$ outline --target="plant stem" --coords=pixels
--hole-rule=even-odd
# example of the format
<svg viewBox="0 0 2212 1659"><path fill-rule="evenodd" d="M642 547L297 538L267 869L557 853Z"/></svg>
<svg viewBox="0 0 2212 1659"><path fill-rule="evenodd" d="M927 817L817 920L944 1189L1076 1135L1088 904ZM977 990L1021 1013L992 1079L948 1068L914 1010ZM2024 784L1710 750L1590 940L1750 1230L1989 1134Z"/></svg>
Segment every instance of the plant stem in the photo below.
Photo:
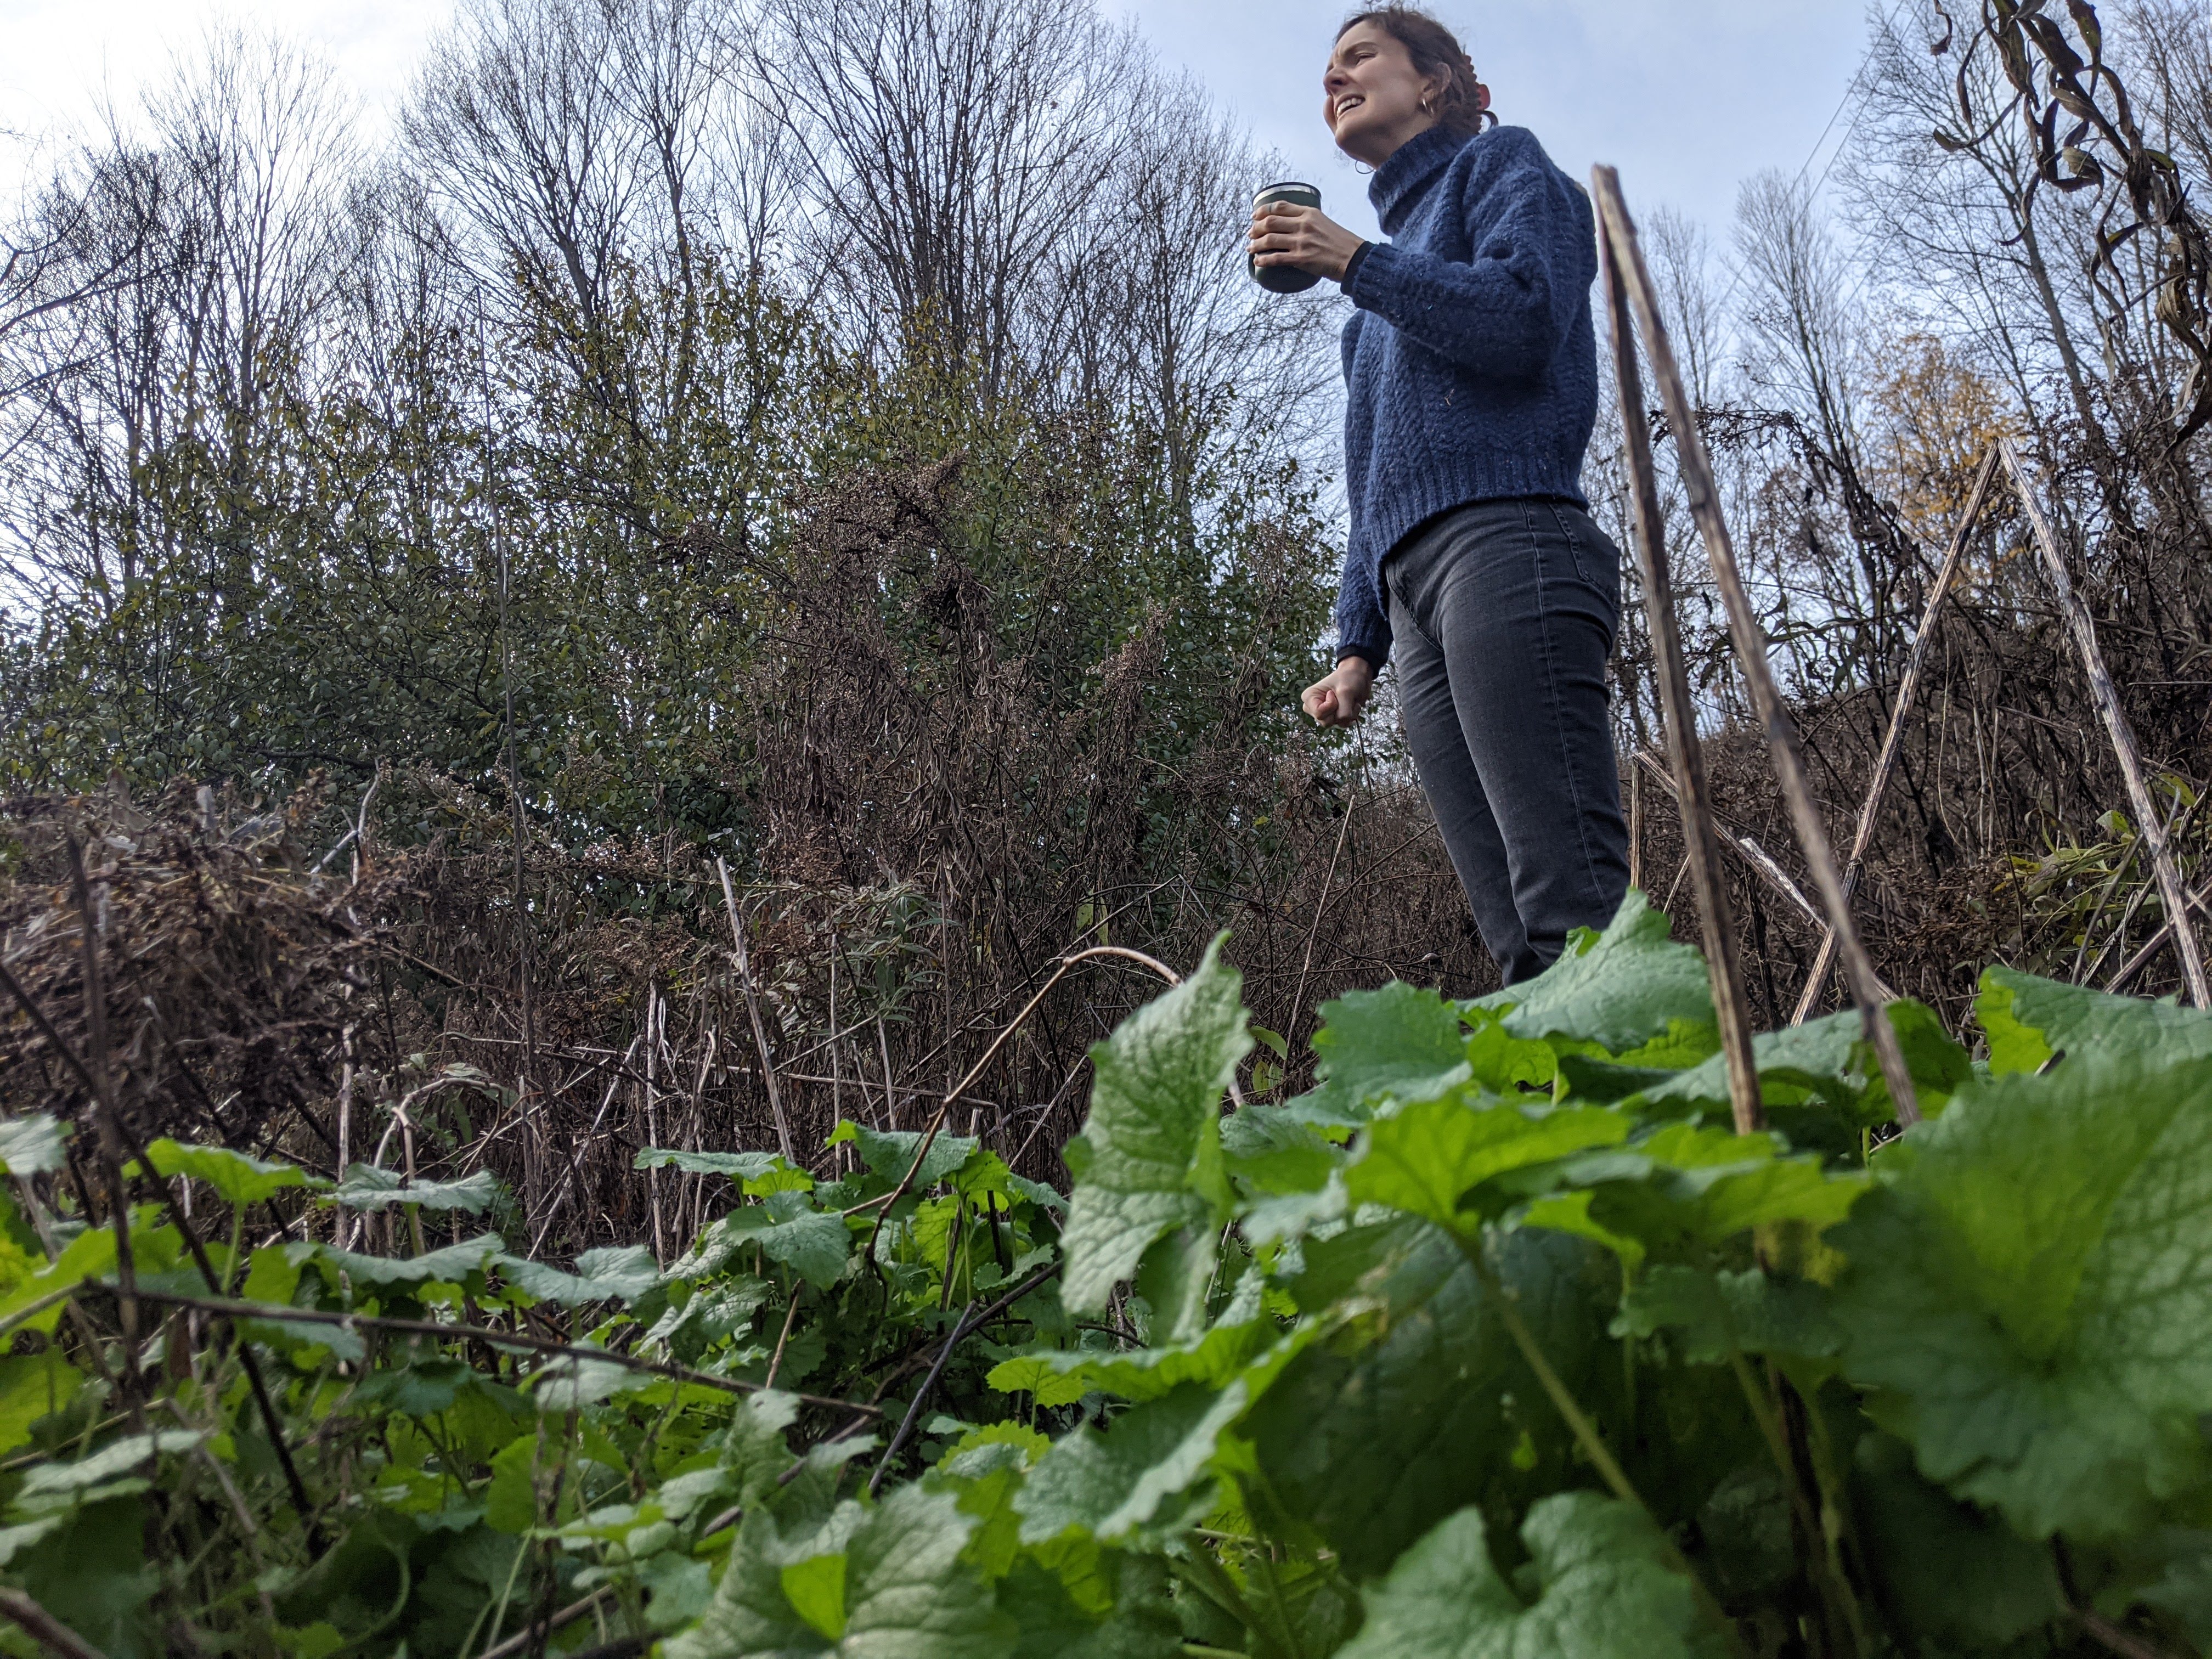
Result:
<svg viewBox="0 0 2212 1659"><path fill-rule="evenodd" d="M1777 1465L1799 1528L1814 1560L1808 1565L1823 1601L1849 1632L1853 1653L1864 1651L1864 1636L1856 1601L1832 1557L1830 1541L1818 1510L1806 1492L1788 1435L1768 1393L1753 1375L1742 1351L1731 1344L1728 1358L1747 1405Z"/></svg>
<svg viewBox="0 0 2212 1659"><path fill-rule="evenodd" d="M1733 1625L1698 1574L1660 1524L1610 1450L1597 1429L1555 1371L1517 1310L1517 1294L1501 1282L1486 1258L1480 1237L1471 1239L1454 1230L1452 1235L1493 1303L1521 1354L1604 1482L1618 1498L1636 1507L1651 1524L1669 1565L1689 1580L1700 1606L1729 1635L1732 1649L1741 1651Z"/></svg>
<svg viewBox="0 0 2212 1659"><path fill-rule="evenodd" d="M1590 1420L1553 1368L1519 1312L1516 1293L1504 1285L1485 1257L1482 1239L1467 1237L1455 1230L1452 1236L1495 1306L1522 1356L1613 1495L1643 1510L1649 1518L1650 1512Z"/></svg>
<svg viewBox="0 0 2212 1659"><path fill-rule="evenodd" d="M0 1589L0 1613L17 1625L47 1650L63 1659L105 1659L103 1655L27 1594L10 1589Z"/></svg>

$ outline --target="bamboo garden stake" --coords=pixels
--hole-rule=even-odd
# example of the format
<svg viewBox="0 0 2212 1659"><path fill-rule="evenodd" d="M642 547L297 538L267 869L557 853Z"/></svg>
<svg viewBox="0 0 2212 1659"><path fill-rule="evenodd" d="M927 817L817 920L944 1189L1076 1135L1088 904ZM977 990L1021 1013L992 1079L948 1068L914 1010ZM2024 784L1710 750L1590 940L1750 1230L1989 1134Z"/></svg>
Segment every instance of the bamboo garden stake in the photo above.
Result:
<svg viewBox="0 0 2212 1659"><path fill-rule="evenodd" d="M1878 1059L1899 1121L1908 1126L1919 1121L1917 1095L1895 1032L1884 1013L1870 959L1856 929L1832 849L1806 781L1796 733L1766 659L1766 641L1741 580L1705 449L1660 314L1656 293L1613 168L1593 169L1594 191L1606 228L1614 281L1625 281L1675 440L1680 471L1727 614L1735 648L1766 736L1779 784L1817 893L1836 933L1844 973L1868 1041Z"/></svg>
<svg viewBox="0 0 2212 1659"><path fill-rule="evenodd" d="M2054 533L2011 438L1999 438L1998 445L2056 591L2059 605L2082 662L2092 695L2115 752L2180 957L2191 1000L2197 1008L2212 1008L2212 994L2194 929L2188 918L2189 899L2166 838L2165 821L2145 781L2139 749L2105 661L2090 612L2075 588Z"/></svg>
<svg viewBox="0 0 2212 1659"><path fill-rule="evenodd" d="M1668 562L1626 289L1613 240L1601 226L1599 239L1632 478L1636 549L1658 676L1664 730L1708 963L1737 1133L1753 1133L1765 1125L1737 939L1673 602Z"/></svg>
<svg viewBox="0 0 2212 1659"><path fill-rule="evenodd" d="M1938 612L1962 563L1965 549L1985 502L2000 457L1993 447L1981 464L1931 591L1899 684L1890 720L1855 830L1842 878L1846 902L1855 896L1888 785L1901 751L1904 733L1916 696L1918 684L1936 632ZM1790 1023L1802 1024L1809 1017L1826 982L1835 958L1836 938L1833 928L1823 928L1814 963Z"/></svg>

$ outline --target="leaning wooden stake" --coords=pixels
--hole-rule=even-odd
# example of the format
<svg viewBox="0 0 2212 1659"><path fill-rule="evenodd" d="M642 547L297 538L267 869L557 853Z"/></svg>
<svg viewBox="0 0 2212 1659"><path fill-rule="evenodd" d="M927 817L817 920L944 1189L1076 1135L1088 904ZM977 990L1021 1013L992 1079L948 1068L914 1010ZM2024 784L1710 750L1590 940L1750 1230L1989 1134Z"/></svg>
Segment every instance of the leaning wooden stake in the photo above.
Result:
<svg viewBox="0 0 2212 1659"><path fill-rule="evenodd" d="M1599 240L1631 474L1636 556L1647 609L1666 740L1704 939L1737 1133L1755 1133L1765 1124L1737 937L1673 602L1668 560L1626 286L1612 237L1601 225Z"/></svg>
<svg viewBox="0 0 2212 1659"><path fill-rule="evenodd" d="M1997 442L2057 595L2059 605L2081 659L2092 695L2114 750L2172 932L2192 1001L2198 1008L2212 1008L2212 994L2194 929L2188 918L2188 897L2167 840L2165 821L2146 783L2139 750L2104 659L2089 610L2075 590L2038 494L2010 437L2001 437Z"/></svg>
<svg viewBox="0 0 2212 1659"><path fill-rule="evenodd" d="M1887 787L1901 751L1903 737L1935 635L1939 610L1950 590L1992 483L2000 455L1993 447L1980 466L1931 591L1899 684L1890 720L1847 855L1843 877L1846 902L1855 897ZM1802 1024L1810 1015L1826 985L1835 958L1836 937L1832 928L1824 928L1813 966L1792 1017L1792 1024Z"/></svg>
<svg viewBox="0 0 2212 1659"><path fill-rule="evenodd" d="M1658 307L1657 298L1613 168L1594 168L1593 186L1620 278L1625 280L1674 436L1681 477L1728 615L1731 636L1759 720L1765 729L1776 774L1816 891L1835 931L1847 981L1901 1123L1919 1121L1917 1096L1898 1039L1883 1010L1872 963L1856 932L1833 852L1806 780L1796 733L1766 659L1766 641L1743 586L1723 517L1710 462Z"/></svg>

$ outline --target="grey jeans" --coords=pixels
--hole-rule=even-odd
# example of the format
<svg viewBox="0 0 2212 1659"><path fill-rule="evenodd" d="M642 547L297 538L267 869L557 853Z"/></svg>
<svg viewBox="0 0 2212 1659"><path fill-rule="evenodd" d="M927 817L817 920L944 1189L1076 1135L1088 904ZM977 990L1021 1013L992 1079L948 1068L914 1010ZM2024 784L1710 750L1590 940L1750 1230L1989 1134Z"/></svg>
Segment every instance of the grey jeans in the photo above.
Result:
<svg viewBox="0 0 2212 1659"><path fill-rule="evenodd" d="M1394 550L1383 565L1402 713L1413 757L1482 937L1509 984L1534 976L1559 956L1571 927L1606 926L1626 891L1627 847L1605 678L1620 612L1620 551L1582 509L1562 500L1525 498L1475 503L1438 517Z"/></svg>

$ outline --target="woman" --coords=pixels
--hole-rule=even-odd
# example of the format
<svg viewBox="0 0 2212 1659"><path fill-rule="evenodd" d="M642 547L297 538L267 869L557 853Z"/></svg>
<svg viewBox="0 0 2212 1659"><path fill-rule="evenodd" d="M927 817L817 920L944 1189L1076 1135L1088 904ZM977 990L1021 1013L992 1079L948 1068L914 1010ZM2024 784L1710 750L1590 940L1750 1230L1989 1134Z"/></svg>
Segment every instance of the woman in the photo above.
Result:
<svg viewBox="0 0 2212 1659"><path fill-rule="evenodd" d="M1579 476L1595 415L1596 375L1590 296L1596 265L1589 201L1525 130L1496 126L1469 61L1449 31L1420 11L1394 4L1358 15L1340 31L1324 80L1324 114L1340 149L1375 168L1369 191L1389 242L1370 245L1312 208L1273 204L1255 213L1249 245L1257 264L1294 265L1340 282L1357 308L1343 331L1350 532L1337 611L1338 665L1303 695L1304 708L1323 726L1352 724L1395 647L1401 708L1414 762L1485 941L1509 984L1534 976L1560 954L1569 929L1608 923L1626 889L1626 846L1604 677L1618 618L1620 552L1588 517Z"/></svg>

